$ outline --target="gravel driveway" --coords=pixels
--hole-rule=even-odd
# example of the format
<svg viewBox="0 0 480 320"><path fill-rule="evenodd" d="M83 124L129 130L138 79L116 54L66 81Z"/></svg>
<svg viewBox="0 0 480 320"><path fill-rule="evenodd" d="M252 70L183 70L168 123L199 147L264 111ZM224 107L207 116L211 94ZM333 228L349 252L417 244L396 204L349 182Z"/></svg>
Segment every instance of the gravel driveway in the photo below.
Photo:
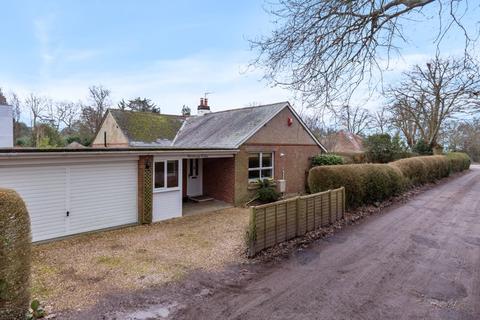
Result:
<svg viewBox="0 0 480 320"><path fill-rule="evenodd" d="M348 227L331 237L320 241L307 250L299 251L290 259L257 271L232 286L229 282L219 283L211 297L204 299L193 299L177 300L183 306L169 315L177 319L480 319L480 166L472 166L472 170L417 196L406 204L390 208L385 214L371 217L359 225Z"/></svg>
<svg viewBox="0 0 480 320"><path fill-rule="evenodd" d="M97 303L100 298L119 292L128 293L179 280L193 270L215 271L223 268L226 264L239 263L244 259L245 243L244 238L248 223L249 209L232 208L209 213L181 218L148 225L144 225L78 236L33 247L32 268L32 295L46 304L48 310L56 314L60 311L85 309Z"/></svg>

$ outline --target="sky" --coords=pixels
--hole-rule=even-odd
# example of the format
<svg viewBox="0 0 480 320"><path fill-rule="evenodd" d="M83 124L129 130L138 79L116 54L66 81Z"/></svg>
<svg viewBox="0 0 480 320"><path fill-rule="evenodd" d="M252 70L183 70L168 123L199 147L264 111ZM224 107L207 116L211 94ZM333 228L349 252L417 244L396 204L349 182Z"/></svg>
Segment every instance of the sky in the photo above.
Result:
<svg viewBox="0 0 480 320"><path fill-rule="evenodd" d="M248 65L256 55L250 49L248 40L269 32L272 28L271 18L264 10L265 2L261 0L225 1L216 0L190 1L182 0L170 1L160 0L118 1L104 0L12 1L0 0L2 23L0 46L0 85L7 94L13 91L23 96L31 92L58 100L86 100L89 85L102 85L111 90L114 104L123 98L147 97L157 104L163 113L179 114L183 104L195 110L200 98L208 91L212 111L289 100L301 109L292 92L278 87L272 87L262 79L262 72ZM432 22L421 24L411 22L406 31L412 36L404 46L402 56L395 58L386 77L387 81L393 81L413 63L421 63L431 56ZM462 43L457 37L446 40L444 53L459 52ZM378 100L362 101L371 109L379 105ZM359 101L369 95L360 90Z"/></svg>

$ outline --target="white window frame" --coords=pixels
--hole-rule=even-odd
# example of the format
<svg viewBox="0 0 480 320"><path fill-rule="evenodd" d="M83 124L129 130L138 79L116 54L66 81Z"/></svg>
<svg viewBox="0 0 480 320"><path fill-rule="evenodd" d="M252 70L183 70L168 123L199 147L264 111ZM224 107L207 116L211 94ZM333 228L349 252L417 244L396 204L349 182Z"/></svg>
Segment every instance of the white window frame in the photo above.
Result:
<svg viewBox="0 0 480 320"><path fill-rule="evenodd" d="M181 160L177 159L154 159L153 164L154 165L153 170L153 191L155 192L159 192L176 191L181 190L181 184L182 180L181 178L182 174L181 165L182 165ZM168 164L167 166L168 161L176 161L177 163L177 170L178 180L177 187L167 187L167 182L168 178L167 176L168 168ZM155 167L157 163L161 162L165 163L164 164L164 187L160 188L155 188L155 177L156 171Z"/></svg>
<svg viewBox="0 0 480 320"><path fill-rule="evenodd" d="M275 174L274 167L275 159L274 157L275 153L273 152L251 152L249 153L249 157L250 159L250 155L257 154L259 154L259 167L255 168L252 168L248 167L248 172L255 171L259 171L259 178L256 178L248 179L249 182L253 182L258 180L259 179L263 180L264 179L274 179ZM270 167L263 167L263 154L271 154L272 164ZM262 170L269 170L267 169L271 169L272 175L271 177L262 177Z"/></svg>

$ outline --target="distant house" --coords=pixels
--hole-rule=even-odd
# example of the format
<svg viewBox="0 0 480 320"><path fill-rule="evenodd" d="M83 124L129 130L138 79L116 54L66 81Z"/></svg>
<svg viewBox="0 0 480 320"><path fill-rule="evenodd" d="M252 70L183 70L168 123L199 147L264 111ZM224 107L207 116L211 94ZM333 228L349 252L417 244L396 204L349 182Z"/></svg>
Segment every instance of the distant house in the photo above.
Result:
<svg viewBox="0 0 480 320"><path fill-rule="evenodd" d="M108 110L93 142L93 148L79 148L56 150L8 149L0 150L0 186L17 190L25 200L31 216L33 241L39 241L94 230L139 223L149 223L182 216L184 198L208 197L241 206L253 197L258 179L286 180L284 193L291 194L304 192L311 156L327 151L309 130L288 102L216 112L210 112L207 99L201 99L197 116L179 116L116 110Z"/></svg>
<svg viewBox="0 0 480 320"><path fill-rule="evenodd" d="M331 153L350 154L361 153L365 152L363 144L363 138L360 136L344 130L341 130L337 132L329 135L325 137L321 140L323 144Z"/></svg>

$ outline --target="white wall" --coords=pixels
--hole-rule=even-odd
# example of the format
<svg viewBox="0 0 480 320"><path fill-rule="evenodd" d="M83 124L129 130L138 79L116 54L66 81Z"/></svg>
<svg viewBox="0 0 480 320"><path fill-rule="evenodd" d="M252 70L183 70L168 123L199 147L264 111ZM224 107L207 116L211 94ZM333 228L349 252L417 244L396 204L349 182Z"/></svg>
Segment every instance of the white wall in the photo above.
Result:
<svg viewBox="0 0 480 320"><path fill-rule="evenodd" d="M178 188L159 190L153 189L153 196L152 221L156 222L168 219L182 216L182 210L183 206L182 201L182 189L183 185L182 180L183 171L182 160L181 158L177 158L157 156L158 157L154 157L154 162L166 160L174 160L179 161L178 171L179 170L178 184Z"/></svg>
<svg viewBox="0 0 480 320"><path fill-rule="evenodd" d="M7 105L0 105L0 148L13 148L13 116L12 107Z"/></svg>

